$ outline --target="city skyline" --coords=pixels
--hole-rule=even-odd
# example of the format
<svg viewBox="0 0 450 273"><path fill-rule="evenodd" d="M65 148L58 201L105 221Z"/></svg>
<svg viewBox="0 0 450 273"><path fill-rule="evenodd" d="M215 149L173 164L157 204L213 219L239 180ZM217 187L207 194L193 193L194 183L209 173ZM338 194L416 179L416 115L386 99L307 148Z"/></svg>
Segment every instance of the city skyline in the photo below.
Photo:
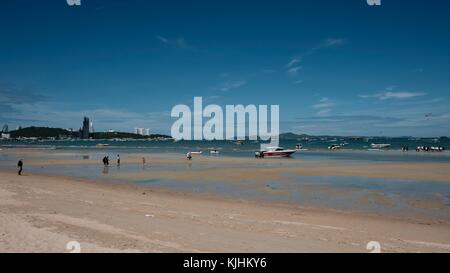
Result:
<svg viewBox="0 0 450 273"><path fill-rule="evenodd" d="M78 128L83 117L88 116L95 122L97 131L107 131L112 128L117 131L133 132L135 128L149 128L154 133L169 134L174 119L170 117L171 108L178 104L192 105L193 96L202 96L205 104L265 104L280 104L280 131L314 135L408 136L429 137L450 135L449 77L450 69L450 20L446 12L450 6L448 2L414 0L405 5L404 1L384 1L381 6L368 6L365 0L333 1L282 1L236 2L230 1L152 2L136 0L126 1L83 1L81 6L68 6L65 1L44 1L34 2L19 0L3 2L0 12L0 32L5 42L0 44L0 125L8 124L10 128L36 126Z"/></svg>

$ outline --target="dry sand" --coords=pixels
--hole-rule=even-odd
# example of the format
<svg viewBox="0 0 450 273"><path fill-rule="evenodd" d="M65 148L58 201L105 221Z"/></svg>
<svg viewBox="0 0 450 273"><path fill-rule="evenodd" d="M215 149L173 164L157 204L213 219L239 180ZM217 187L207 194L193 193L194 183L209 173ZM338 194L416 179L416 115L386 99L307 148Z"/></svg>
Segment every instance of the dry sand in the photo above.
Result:
<svg viewBox="0 0 450 273"><path fill-rule="evenodd" d="M238 200L226 200L216 196L184 194L129 185L102 183L72 178L29 174L21 177L10 173L0 173L0 252L68 252L65 245L70 241L81 242L81 252L368 252L366 246L369 241L379 241L384 252L450 252L450 223L437 221L422 221L415 219L400 219L329 210L270 204Z"/></svg>

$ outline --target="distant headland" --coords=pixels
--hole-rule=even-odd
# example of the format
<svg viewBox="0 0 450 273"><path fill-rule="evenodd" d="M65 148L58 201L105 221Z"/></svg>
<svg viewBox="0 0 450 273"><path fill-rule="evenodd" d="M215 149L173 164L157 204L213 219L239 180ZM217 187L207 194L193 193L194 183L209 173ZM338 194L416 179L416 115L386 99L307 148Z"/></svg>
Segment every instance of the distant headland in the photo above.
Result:
<svg viewBox="0 0 450 273"><path fill-rule="evenodd" d="M105 140L114 139L132 139L145 140L149 139L153 140L164 139L171 139L171 137L166 135L160 134L141 135L139 134L124 132L100 132L90 133L88 138L82 137L82 132L78 131L71 131L64 129L60 128L38 127L34 127L21 128L17 130L11 131L8 134L10 139L52 139L56 140L83 139Z"/></svg>

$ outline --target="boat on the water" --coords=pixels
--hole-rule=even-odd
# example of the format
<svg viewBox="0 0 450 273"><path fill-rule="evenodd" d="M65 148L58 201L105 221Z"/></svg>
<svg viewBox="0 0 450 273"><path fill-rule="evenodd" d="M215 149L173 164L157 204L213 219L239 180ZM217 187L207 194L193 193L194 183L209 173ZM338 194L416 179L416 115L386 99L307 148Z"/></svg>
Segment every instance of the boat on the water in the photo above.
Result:
<svg viewBox="0 0 450 273"><path fill-rule="evenodd" d="M291 150L285 149L282 147L269 147L264 151L262 151L263 156L266 157L289 157L293 154L297 152L296 150Z"/></svg>
<svg viewBox="0 0 450 273"><path fill-rule="evenodd" d="M101 143L96 145L98 147L107 147L111 145L109 144L105 144Z"/></svg>
<svg viewBox="0 0 450 273"><path fill-rule="evenodd" d="M342 148L340 145L334 144L330 146L327 148L330 150L338 150Z"/></svg>
<svg viewBox="0 0 450 273"><path fill-rule="evenodd" d="M391 147L391 144L378 144L372 143L371 146L372 149L386 149Z"/></svg>
<svg viewBox="0 0 450 273"><path fill-rule="evenodd" d="M419 152L444 152L446 150L445 147L440 146L438 147L421 146L420 146L416 148L416 151Z"/></svg>
<svg viewBox="0 0 450 273"><path fill-rule="evenodd" d="M305 149L303 145L301 144L297 144L296 146L296 150L297 152L304 151L308 151L308 149Z"/></svg>

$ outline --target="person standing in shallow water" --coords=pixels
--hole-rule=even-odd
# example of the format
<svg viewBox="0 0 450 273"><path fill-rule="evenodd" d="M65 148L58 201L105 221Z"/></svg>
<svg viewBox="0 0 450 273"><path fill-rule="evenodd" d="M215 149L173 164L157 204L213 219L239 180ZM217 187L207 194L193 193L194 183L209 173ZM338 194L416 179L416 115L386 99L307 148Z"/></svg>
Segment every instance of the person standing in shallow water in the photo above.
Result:
<svg viewBox="0 0 450 273"><path fill-rule="evenodd" d="M23 167L23 161L21 160L19 160L18 163L17 167L18 165L18 174L19 176L22 175Z"/></svg>
<svg viewBox="0 0 450 273"><path fill-rule="evenodd" d="M117 158L117 166L120 166L121 158L120 160L120 156L118 153Z"/></svg>

